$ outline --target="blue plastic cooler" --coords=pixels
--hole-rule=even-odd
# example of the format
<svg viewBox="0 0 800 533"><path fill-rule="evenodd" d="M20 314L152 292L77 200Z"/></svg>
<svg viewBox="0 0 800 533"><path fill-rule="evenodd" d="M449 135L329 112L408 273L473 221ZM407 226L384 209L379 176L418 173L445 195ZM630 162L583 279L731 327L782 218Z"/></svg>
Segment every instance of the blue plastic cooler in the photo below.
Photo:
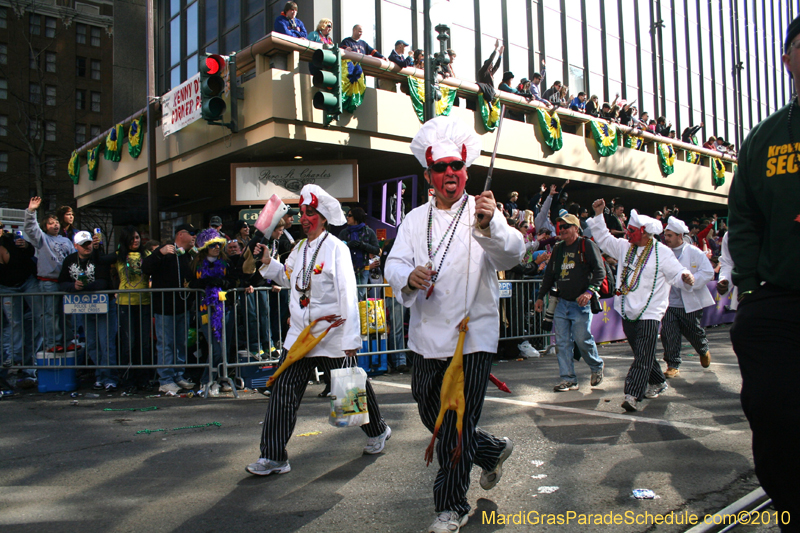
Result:
<svg viewBox="0 0 800 533"><path fill-rule="evenodd" d="M75 352L58 353L42 352L38 352L36 359L38 387L39 392L59 392L63 391L70 392L77 390L78 386L77 375L77 370L73 368L69 369L52 369L61 366L75 365L76 361Z"/></svg>
<svg viewBox="0 0 800 533"><path fill-rule="evenodd" d="M385 374L388 370L388 357L386 353L377 353L369 355L358 356L358 365L366 371L369 376L375 376ZM365 341L362 336L362 350L376 352L385 351L387 347L386 335L380 335L378 339L374 338Z"/></svg>

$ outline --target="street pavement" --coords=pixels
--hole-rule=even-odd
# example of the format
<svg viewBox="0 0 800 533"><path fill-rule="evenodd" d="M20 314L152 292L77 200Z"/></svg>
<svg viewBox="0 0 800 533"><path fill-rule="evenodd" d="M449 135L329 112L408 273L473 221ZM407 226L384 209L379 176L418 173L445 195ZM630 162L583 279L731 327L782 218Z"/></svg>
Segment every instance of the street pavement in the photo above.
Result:
<svg viewBox="0 0 800 533"><path fill-rule="evenodd" d="M69 394L22 393L0 403L0 527L2 531L93 532L161 531L192 532L264 531L273 532L423 532L435 516L431 492L436 463L426 468L423 455L431 437L420 421L410 391L410 374L394 374L373 378L382 413L394 432L382 455L361 455L366 438L358 428L334 428L327 423L328 402L317 397L323 386L309 385L288 450L292 472L259 478L246 473L244 467L258 458L261 425L268 400L256 391L243 391L238 400L229 395L211 399L123 397L118 393L87 399L85 389L74 406ZM729 326L709 329L713 365L704 370L686 342L681 374L660 398L644 401L641 411L627 414L621 407L624 377L633 358L626 342L601 345L598 350L605 361L605 380L598 388L589 387L589 367L582 361L576 363L581 389L557 394L558 368L555 356L497 362L492 372L511 387L512 394L501 393L491 383L480 424L485 430L514 439L514 453L504 466L502 480L489 493L479 487L480 469L473 469L469 500L474 509L464 532L521 531L686 531L690 526L642 524L646 517L673 512L673 519L716 512L758 487L753 471L750 430L739 403L741 379L729 338ZM623 521L615 525L580 525L579 515L598 515ZM537 525L543 514L554 514L570 523ZM631 494L638 488L654 491L656 499L636 500ZM736 531L778 531L773 527L747 526ZM524 515L528 523L513 523Z"/></svg>

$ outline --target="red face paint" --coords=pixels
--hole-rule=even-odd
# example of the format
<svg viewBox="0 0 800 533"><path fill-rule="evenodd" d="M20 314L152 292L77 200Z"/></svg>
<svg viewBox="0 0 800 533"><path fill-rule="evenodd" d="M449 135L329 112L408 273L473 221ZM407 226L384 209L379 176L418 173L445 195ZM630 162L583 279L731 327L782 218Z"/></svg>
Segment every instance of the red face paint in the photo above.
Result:
<svg viewBox="0 0 800 533"><path fill-rule="evenodd" d="M316 237L321 231L323 217L314 208L307 205L301 205L300 210L301 217L300 218L300 223L303 230L308 237Z"/></svg>
<svg viewBox="0 0 800 533"><path fill-rule="evenodd" d="M626 236L628 241L633 244L640 241L645 233L644 227L637 228L629 225L627 229L627 234Z"/></svg>
<svg viewBox="0 0 800 533"><path fill-rule="evenodd" d="M456 172L448 165L444 172L437 172L429 168L429 175L437 197L444 202L445 206L449 208L452 204L460 199L464 192L468 176L466 166ZM457 157L447 157L438 160L436 163L447 163L459 160Z"/></svg>

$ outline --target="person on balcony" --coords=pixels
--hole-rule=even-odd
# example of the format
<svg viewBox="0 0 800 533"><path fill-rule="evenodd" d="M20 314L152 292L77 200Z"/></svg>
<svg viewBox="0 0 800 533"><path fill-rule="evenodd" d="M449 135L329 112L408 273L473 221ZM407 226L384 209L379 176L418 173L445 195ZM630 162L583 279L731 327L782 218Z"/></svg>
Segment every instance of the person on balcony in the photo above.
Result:
<svg viewBox="0 0 800 533"><path fill-rule="evenodd" d="M290 1L285 4L283 11L275 20L273 32L279 33L298 38L307 38L308 33L301 20L296 18L298 7L294 1Z"/></svg>
<svg viewBox="0 0 800 533"><path fill-rule="evenodd" d="M406 49L409 45L403 39L396 41L394 48L390 54L388 59L402 68L413 66L414 60L410 52L407 56L406 53Z"/></svg>
<svg viewBox="0 0 800 533"><path fill-rule="evenodd" d="M327 18L321 18L314 32L309 33L308 38L309 41L317 42L332 47L333 43L331 36L332 30L332 20Z"/></svg>
<svg viewBox="0 0 800 533"><path fill-rule="evenodd" d="M362 39L361 38L363 31L361 25L357 24L353 28L353 32L351 37L348 37L342 40L340 47L352 52L355 52L371 56L382 59L386 58Z"/></svg>

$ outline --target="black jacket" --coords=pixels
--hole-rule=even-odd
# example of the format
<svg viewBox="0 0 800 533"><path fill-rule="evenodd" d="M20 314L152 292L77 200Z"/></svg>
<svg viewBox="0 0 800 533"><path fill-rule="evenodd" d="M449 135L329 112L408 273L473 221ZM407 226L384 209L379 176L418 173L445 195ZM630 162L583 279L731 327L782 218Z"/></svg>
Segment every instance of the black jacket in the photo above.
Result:
<svg viewBox="0 0 800 533"><path fill-rule="evenodd" d="M71 254L65 258L58 279L61 290L65 292L78 292L75 288L75 282L83 277L87 280L82 291L99 291L112 289L110 271L110 265L115 261L116 255L102 257L99 249L95 249L87 259L81 260L77 252Z"/></svg>
<svg viewBox="0 0 800 533"><path fill-rule="evenodd" d="M157 289L171 288L175 289L184 288L194 276L190 266L191 259L188 253L163 255L160 250L166 245L162 245L142 260L142 271L151 277L152 288ZM176 290L177 294L172 293L154 294L152 298L153 312L157 314L167 315L182 314L188 309L186 303L187 299L187 292Z"/></svg>

